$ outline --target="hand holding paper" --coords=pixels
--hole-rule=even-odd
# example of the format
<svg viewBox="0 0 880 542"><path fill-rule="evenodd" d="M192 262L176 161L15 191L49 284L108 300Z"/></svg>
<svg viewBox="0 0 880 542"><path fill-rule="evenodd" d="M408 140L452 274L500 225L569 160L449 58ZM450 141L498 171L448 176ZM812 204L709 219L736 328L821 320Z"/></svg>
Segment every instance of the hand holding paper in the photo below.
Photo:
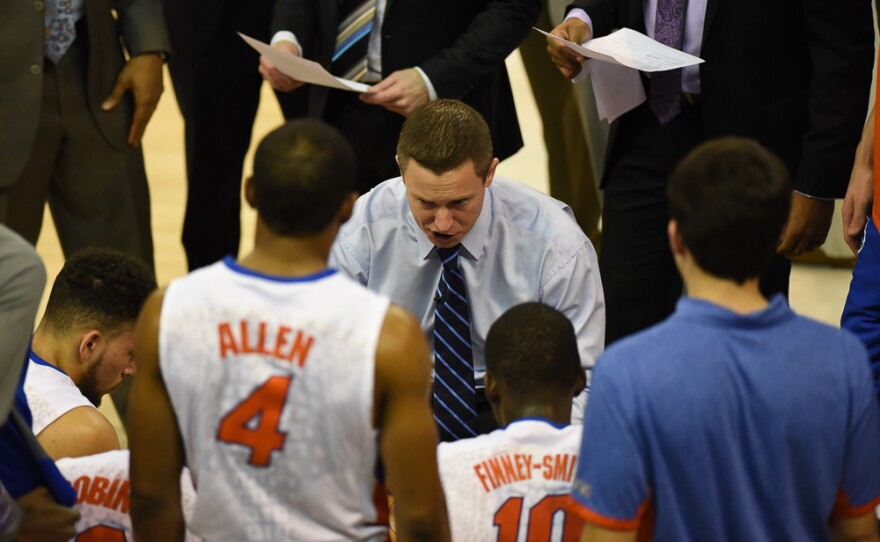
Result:
<svg viewBox="0 0 880 542"><path fill-rule="evenodd" d="M702 59L659 43L640 33L627 28L621 29L605 37L588 40L590 33L589 26L578 18L572 18L563 22L550 33L534 28L548 37L548 54L564 76L570 78L577 77L582 70L591 76L591 81L596 99L599 118L612 122L623 114L644 102L647 98L638 71L652 72L676 69L701 63Z"/></svg>
<svg viewBox="0 0 880 542"><path fill-rule="evenodd" d="M566 78L575 78L581 71L585 58L582 54L566 45L568 43L582 43L590 39L591 35L589 26L578 18L571 18L564 21L549 34L536 28L540 32L550 37L562 39L548 39L547 51L552 61Z"/></svg>
<svg viewBox="0 0 880 542"><path fill-rule="evenodd" d="M332 75L319 64L310 60L304 59L259 41L243 34L239 33L242 39L266 58L268 65L290 78L293 82L308 83L355 92L366 92L370 86L361 83L340 78Z"/></svg>
<svg viewBox="0 0 880 542"><path fill-rule="evenodd" d="M278 69L266 55L261 55L260 58L259 72L263 77L275 90L282 92L289 92L302 86L304 83L296 80L286 75ZM293 42L281 41L271 46L295 57L300 57L299 48Z"/></svg>

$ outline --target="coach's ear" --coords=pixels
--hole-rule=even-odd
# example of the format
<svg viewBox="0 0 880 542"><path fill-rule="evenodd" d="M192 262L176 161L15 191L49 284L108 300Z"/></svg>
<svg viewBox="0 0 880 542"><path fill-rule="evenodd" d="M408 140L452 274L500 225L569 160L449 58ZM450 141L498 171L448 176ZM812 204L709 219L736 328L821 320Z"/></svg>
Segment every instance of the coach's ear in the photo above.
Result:
<svg viewBox="0 0 880 542"><path fill-rule="evenodd" d="M244 191L245 199L247 203L252 209L256 209L255 203L253 181L253 176L248 176L244 182Z"/></svg>

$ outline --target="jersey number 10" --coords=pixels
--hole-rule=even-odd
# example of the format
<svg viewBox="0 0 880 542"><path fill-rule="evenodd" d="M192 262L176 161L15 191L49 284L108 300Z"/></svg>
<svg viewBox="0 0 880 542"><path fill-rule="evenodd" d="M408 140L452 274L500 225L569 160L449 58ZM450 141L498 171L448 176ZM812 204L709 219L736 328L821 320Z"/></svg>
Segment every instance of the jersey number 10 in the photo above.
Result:
<svg viewBox="0 0 880 542"><path fill-rule="evenodd" d="M558 513L562 515L562 542L577 542L580 538L583 522L577 517L566 513L566 506L570 498L570 495L547 495L528 510L528 516L526 524L527 534L526 542L550 542L553 528L553 518ZM498 528L497 542L515 542L519 539L520 521L523 505L523 497L511 497L495 512L493 524Z"/></svg>
<svg viewBox="0 0 880 542"><path fill-rule="evenodd" d="M240 445L250 448L249 464L261 467L269 467L272 452L283 448L287 434L279 430L279 424L281 413L287 398L292 376L273 376L257 388L244 400L227 413L221 420L216 438L223 442ZM256 418L256 424L249 423Z"/></svg>

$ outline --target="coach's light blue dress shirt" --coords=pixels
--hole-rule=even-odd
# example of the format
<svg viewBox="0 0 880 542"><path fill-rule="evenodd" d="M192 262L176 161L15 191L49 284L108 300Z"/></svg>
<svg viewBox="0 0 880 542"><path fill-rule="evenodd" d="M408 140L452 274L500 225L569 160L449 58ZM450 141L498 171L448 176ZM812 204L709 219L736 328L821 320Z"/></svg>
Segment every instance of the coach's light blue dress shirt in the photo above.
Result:
<svg viewBox="0 0 880 542"><path fill-rule="evenodd" d="M459 264L464 276L471 312L473 357L477 387L482 387L485 370L484 348L485 338L492 323L511 306L528 301L537 301L556 308L572 321L577 337L583 366L589 369L603 349L605 328L604 300L595 250L574 219L567 205L521 183L496 176L487 191L478 221L462 241ZM342 227L330 254L330 266L337 268L370 289L388 296L418 318L429 342L433 341L435 294L442 268L434 246L416 223L410 211L401 177L384 182L358 199L352 219ZM580 420L580 409L575 409L573 419Z"/></svg>

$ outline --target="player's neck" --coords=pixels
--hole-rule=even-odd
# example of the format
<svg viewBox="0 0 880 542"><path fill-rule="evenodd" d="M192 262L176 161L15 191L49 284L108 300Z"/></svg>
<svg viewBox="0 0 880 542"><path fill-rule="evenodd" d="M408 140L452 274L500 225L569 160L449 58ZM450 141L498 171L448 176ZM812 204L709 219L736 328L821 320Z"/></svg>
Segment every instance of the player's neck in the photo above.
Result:
<svg viewBox="0 0 880 542"><path fill-rule="evenodd" d="M330 248L333 238L328 236L326 232L311 237L288 237L275 234L258 223L253 251L239 260L240 265L269 275L290 277L305 276L313 274L326 269Z"/></svg>
<svg viewBox="0 0 880 542"><path fill-rule="evenodd" d="M71 349L68 340L60 338L48 331L45 323L41 322L35 331L32 340L32 351L43 360L52 365L62 370L76 382L79 375L77 360L70 357L71 352L76 352L76 348Z"/></svg>
<svg viewBox="0 0 880 542"><path fill-rule="evenodd" d="M709 274L699 269L694 269L687 273L682 272L688 296L692 298L704 300L728 309L739 314L747 314L759 311L768 306L768 301L760 291L758 278L750 279L740 284L732 280L720 278Z"/></svg>
<svg viewBox="0 0 880 542"><path fill-rule="evenodd" d="M542 418L554 423L562 425L566 425L570 423L571 415L571 400L566 403L556 402L559 404L539 403L532 403L516 405L511 405L503 410L502 415L504 419L499 421L505 426L519 419L526 418Z"/></svg>

